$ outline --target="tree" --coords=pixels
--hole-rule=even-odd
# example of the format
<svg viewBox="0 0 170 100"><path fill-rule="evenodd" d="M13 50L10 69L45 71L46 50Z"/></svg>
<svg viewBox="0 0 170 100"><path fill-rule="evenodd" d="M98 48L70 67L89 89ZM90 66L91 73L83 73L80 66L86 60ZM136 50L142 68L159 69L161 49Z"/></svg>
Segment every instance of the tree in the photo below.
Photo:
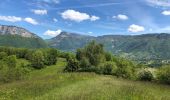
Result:
<svg viewBox="0 0 170 100"><path fill-rule="evenodd" d="M170 84L170 67L168 66L164 66L160 68L157 73L157 77L159 82L167 84Z"/></svg>
<svg viewBox="0 0 170 100"><path fill-rule="evenodd" d="M103 45L102 44L98 44L94 41L93 41L88 44L88 45L81 49L78 49L76 53L76 57L79 61L84 58L87 58L88 59L90 64L97 67L99 64L105 61L106 61L105 55L104 52Z"/></svg>
<svg viewBox="0 0 170 100"><path fill-rule="evenodd" d="M131 79L135 77L135 68L133 67L135 67L132 62L122 59L118 59L120 60L116 60L118 61L116 62L118 67L116 71L116 76L120 77L125 78Z"/></svg>
<svg viewBox="0 0 170 100"><path fill-rule="evenodd" d="M77 60L79 60L80 61L84 56L85 58L85 54L83 49L77 49L76 56Z"/></svg>
<svg viewBox="0 0 170 100"><path fill-rule="evenodd" d="M80 66L81 70L80 68L81 71L86 71L91 70L89 69L91 65L88 59L89 58L83 57L80 61Z"/></svg>
<svg viewBox="0 0 170 100"><path fill-rule="evenodd" d="M0 81L5 82L10 82L14 80L21 80L19 79L23 78L24 75L28 72L26 66L25 68L21 66L17 65L17 60L15 55L11 55L11 56L6 57L4 60L0 61Z"/></svg>
<svg viewBox="0 0 170 100"><path fill-rule="evenodd" d="M45 53L45 64L48 65L52 65L56 64L57 60L57 56L58 52L56 49L48 49Z"/></svg>
<svg viewBox="0 0 170 100"><path fill-rule="evenodd" d="M111 61L112 59L112 54L109 52L105 52L106 61Z"/></svg>
<svg viewBox="0 0 170 100"><path fill-rule="evenodd" d="M117 67L115 63L113 62L107 62L104 64L103 73L103 74L108 75L114 75L117 69Z"/></svg>
<svg viewBox="0 0 170 100"><path fill-rule="evenodd" d="M32 57L31 62L33 67L39 69L43 68L44 66L44 56L42 51L39 50L35 51L32 55Z"/></svg>
<svg viewBox="0 0 170 100"><path fill-rule="evenodd" d="M68 61L68 63L65 69L65 71L71 72L78 71L79 66L79 62L74 58L69 58Z"/></svg>
<svg viewBox="0 0 170 100"><path fill-rule="evenodd" d="M10 56L9 56L4 59L9 67L11 68L15 68L17 64L17 60L16 55L12 55Z"/></svg>

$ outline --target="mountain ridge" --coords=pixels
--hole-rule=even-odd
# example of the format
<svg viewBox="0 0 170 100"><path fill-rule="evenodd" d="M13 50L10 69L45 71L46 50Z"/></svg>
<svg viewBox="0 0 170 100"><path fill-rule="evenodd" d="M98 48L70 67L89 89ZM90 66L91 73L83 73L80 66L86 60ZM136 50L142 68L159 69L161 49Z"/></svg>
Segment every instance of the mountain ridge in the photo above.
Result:
<svg viewBox="0 0 170 100"><path fill-rule="evenodd" d="M10 25L0 25L0 35L19 35L23 37L28 37L39 38L39 36L31 32L24 28L16 26Z"/></svg>
<svg viewBox="0 0 170 100"><path fill-rule="evenodd" d="M0 46L8 46L17 47L32 48L43 48L47 47L47 44L46 43L42 38L35 34L29 31L24 28L16 26L8 25L0 25Z"/></svg>
<svg viewBox="0 0 170 100"><path fill-rule="evenodd" d="M160 59L170 59L170 34L168 33L154 33L138 35L106 35L95 37L91 36L87 36L81 35L75 36L75 34L67 34L67 36L65 37L60 37L62 36L62 32L61 34L57 36L54 38L50 39L48 43L50 47L55 48L66 51L73 51L73 52L78 48L80 48L84 46L89 42L93 40L94 40L99 43L101 43L103 44L105 49L110 52L116 55L119 55L123 57L130 58L136 60L141 60Z"/></svg>

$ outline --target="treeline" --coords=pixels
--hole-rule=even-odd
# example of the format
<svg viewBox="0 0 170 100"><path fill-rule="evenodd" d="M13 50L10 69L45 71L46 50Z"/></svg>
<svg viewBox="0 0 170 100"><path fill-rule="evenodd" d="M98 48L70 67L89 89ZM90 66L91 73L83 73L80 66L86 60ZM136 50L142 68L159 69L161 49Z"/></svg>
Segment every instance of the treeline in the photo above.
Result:
<svg viewBox="0 0 170 100"><path fill-rule="evenodd" d="M9 82L15 80L19 80L23 78L25 74L27 74L28 73L30 69L34 68L35 69L40 69L50 65L55 65L57 61L57 56L59 53L59 51L55 49L49 49L51 48L45 49L30 49L22 48L4 47L0 47L0 81L3 82ZM29 64L25 64L25 62L18 64L16 63L19 62L19 59L23 59L28 62L29 62Z"/></svg>
<svg viewBox="0 0 170 100"><path fill-rule="evenodd" d="M68 54L66 58L68 63L65 69L65 71L72 72L95 72L95 73L107 75L111 75L128 79L138 80L145 81L149 81L162 82L168 84L170 84L170 66L165 67L161 67L158 69L154 69L157 71L150 70L149 67L143 65L137 64L126 59L116 57L112 55L112 54L105 51L102 44L98 44L94 41L93 41L83 48L79 49L77 49L76 54L77 55L72 54Z"/></svg>

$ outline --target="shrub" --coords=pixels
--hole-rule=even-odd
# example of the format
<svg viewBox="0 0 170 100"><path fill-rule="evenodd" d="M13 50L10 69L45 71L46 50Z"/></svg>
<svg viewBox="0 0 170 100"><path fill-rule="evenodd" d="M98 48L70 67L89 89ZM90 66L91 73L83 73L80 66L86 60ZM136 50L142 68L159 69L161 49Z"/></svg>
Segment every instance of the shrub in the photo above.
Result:
<svg viewBox="0 0 170 100"><path fill-rule="evenodd" d="M5 82L11 82L15 80L19 80L24 78L27 73L29 72L28 68L23 66L25 64L23 64L16 66L12 66L9 64L7 63L10 63L6 61L8 60L3 60L5 61L1 61L0 64L0 81ZM9 56L8 58L10 58Z"/></svg>
<svg viewBox="0 0 170 100"><path fill-rule="evenodd" d="M0 52L0 60L6 57L7 57L7 53L3 52Z"/></svg>
<svg viewBox="0 0 170 100"><path fill-rule="evenodd" d="M38 50L36 51L32 54L32 58L31 61L32 67L39 69L43 68L44 66L44 56L42 51Z"/></svg>
<svg viewBox="0 0 170 100"><path fill-rule="evenodd" d="M46 50L44 54L45 54L45 64L48 65L52 65L56 64L57 60L57 56L58 52L56 49L50 49Z"/></svg>
<svg viewBox="0 0 170 100"><path fill-rule="evenodd" d="M170 84L170 66L167 66L160 68L157 73L157 77L159 82L167 84Z"/></svg>
<svg viewBox="0 0 170 100"><path fill-rule="evenodd" d="M91 64L90 63L88 59L84 57L84 59L83 57L80 61L80 70L83 71L90 71Z"/></svg>
<svg viewBox="0 0 170 100"><path fill-rule="evenodd" d="M117 68L116 64L113 62L107 62L104 64L103 73L103 74L108 75L114 75Z"/></svg>
<svg viewBox="0 0 170 100"><path fill-rule="evenodd" d="M86 46L84 48L80 49L77 50L76 57L79 61L84 57L88 58L91 65L96 66L97 66L101 63L105 62L106 60L104 52L104 49L102 44L98 44L94 41L91 42Z"/></svg>
<svg viewBox="0 0 170 100"><path fill-rule="evenodd" d="M6 61L7 65L11 68L15 68L17 63L17 60L16 55L12 55L7 57L3 60Z"/></svg>
<svg viewBox="0 0 170 100"><path fill-rule="evenodd" d="M126 78L127 79L131 79L135 77L135 68L134 67L136 66L132 65L134 64L128 61L123 59L119 59L117 63L118 68L117 69L115 75L118 77Z"/></svg>
<svg viewBox="0 0 170 100"><path fill-rule="evenodd" d="M152 73L150 72L152 71L146 70L141 70L143 71L139 72L138 77L139 80L144 81L152 81L153 79L154 78Z"/></svg>
<svg viewBox="0 0 170 100"><path fill-rule="evenodd" d="M65 71L71 72L78 71L79 66L79 62L74 58L69 58L68 60L67 67L66 65Z"/></svg>
<svg viewBox="0 0 170 100"><path fill-rule="evenodd" d="M112 59L112 54L108 52L105 53L106 61L111 61Z"/></svg>

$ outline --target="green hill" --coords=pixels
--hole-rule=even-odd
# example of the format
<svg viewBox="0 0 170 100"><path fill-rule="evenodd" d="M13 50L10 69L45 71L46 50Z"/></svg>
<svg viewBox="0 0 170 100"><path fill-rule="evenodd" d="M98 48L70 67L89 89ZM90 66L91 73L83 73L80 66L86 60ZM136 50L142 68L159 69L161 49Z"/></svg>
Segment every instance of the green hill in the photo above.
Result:
<svg viewBox="0 0 170 100"><path fill-rule="evenodd" d="M74 51L78 48L80 48L84 46L89 42L93 40L95 40L100 43L104 44L104 46L106 50L111 52L116 55L123 56L121 57L129 58L134 60L143 61L155 60L157 61L161 60L160 62L162 62L162 60L166 60L165 62L169 62L170 56L170 34L165 33L157 34L152 34L134 35L106 35L97 37L80 35L72 33L61 33L61 34L57 36L54 38L50 39L48 43L50 47L57 48L66 51Z"/></svg>
<svg viewBox="0 0 170 100"><path fill-rule="evenodd" d="M31 48L43 48L47 47L47 45L45 41L43 39L39 38L35 38L31 37L31 38L26 37L22 37L18 35L0 35L0 46L9 46L16 47Z"/></svg>
<svg viewBox="0 0 170 100"><path fill-rule="evenodd" d="M21 27L14 26L0 25L0 46L8 46L17 47L32 48L42 48L47 47L47 45L45 41L41 38L35 34Z"/></svg>

